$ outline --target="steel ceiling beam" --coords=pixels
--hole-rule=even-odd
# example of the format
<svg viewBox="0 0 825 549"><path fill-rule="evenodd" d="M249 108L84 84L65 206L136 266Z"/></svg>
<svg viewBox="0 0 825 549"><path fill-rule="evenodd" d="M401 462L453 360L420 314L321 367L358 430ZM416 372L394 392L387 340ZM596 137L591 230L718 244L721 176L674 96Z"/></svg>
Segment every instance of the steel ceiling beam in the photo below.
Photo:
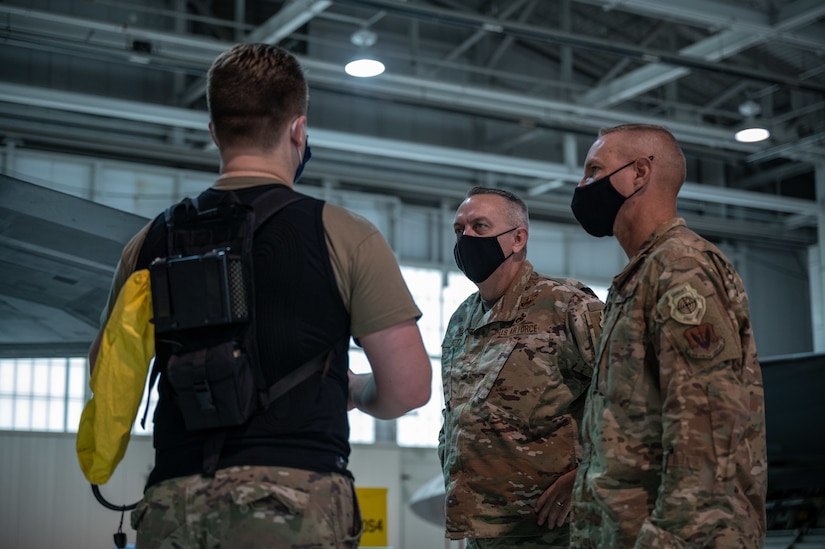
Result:
<svg viewBox="0 0 825 549"><path fill-rule="evenodd" d="M332 0L293 0L288 2L274 15L246 36L245 42L262 42L270 44L276 44L319 14L332 4Z"/></svg>
<svg viewBox="0 0 825 549"><path fill-rule="evenodd" d="M501 174L578 183L581 177L579 170L562 164L417 143L322 129L314 127L311 131L313 147L338 151L431 164L450 166ZM0 83L0 101L21 105L29 105L127 120L151 121L162 125L183 127L206 132L208 123L207 112L73 93L69 93L4 83ZM689 182L682 187L680 198L815 217L819 213L815 201L717 187Z"/></svg>
<svg viewBox="0 0 825 549"><path fill-rule="evenodd" d="M667 51L644 48L631 44L619 44L611 40L584 36L580 33L566 32L533 25L501 20L476 14L458 12L415 4L411 4L398 0L338 0L339 3L385 10L398 15L427 20L446 25L473 30L481 28L506 35L511 34L523 39L558 44L634 58L644 62L662 63L679 67L715 72L748 79L818 92L825 92L825 85L801 80L791 75L772 74L767 72L710 61L695 57Z"/></svg>
<svg viewBox="0 0 825 549"><path fill-rule="evenodd" d="M418 103L446 106L466 111L472 111L515 120L528 120L546 124L597 130L602 127L618 125L632 121L640 123L662 124L661 118L613 109L606 109L507 92L475 85L465 85L389 73L384 73L380 78L367 82L340 79L341 68L336 64L310 59L301 59L311 85L324 83L337 90L351 89L360 93L367 91L383 95L389 95ZM734 142L731 130L710 125L668 120L668 128L684 143L706 145L739 152L756 152L760 147Z"/></svg>
<svg viewBox="0 0 825 549"><path fill-rule="evenodd" d="M439 105L498 116L539 121L547 124L574 127L587 127L595 131L600 127L620 124L631 120L642 123L662 123L655 117L528 96L486 88L442 82L420 77L385 73L378 79L368 82L346 78L337 64L298 56L306 70L310 86L324 82L336 89L351 89L358 92L369 91L390 95L421 104ZM13 16L12 26L30 33L43 32L44 26L51 33L67 36L93 36L102 48L123 47L123 34L128 31L128 36L152 38L168 62L180 54L187 63L200 62L206 70L216 56L230 47L229 43L171 33L131 28L125 31L121 26L72 17L10 7L0 4L0 12ZM758 146L735 143L728 130L708 125L686 123L674 120L667 125L681 141L748 153L759 151ZM31 101L44 94L41 91L29 87L24 93L32 93ZM60 98L48 93L49 99L54 103L60 103ZM192 120L182 120L183 127L191 127ZM96 99L89 102L89 108L94 110ZM140 120L140 112L136 112L134 120ZM71 92L60 92L70 97ZM77 104L81 99L71 101Z"/></svg>
<svg viewBox="0 0 825 549"><path fill-rule="evenodd" d="M695 16L703 12L696 12L697 4L715 14L731 28L678 51L680 55L704 59L709 62L718 62L782 33L788 32L813 21L825 14L825 1L798 0L791 11L788 7L781 12L779 22L774 25L768 24L766 15L750 10L741 10L711 2L691 2L691 8L681 6L677 9L672 2L648 2L644 0L629 0L625 2L594 2L612 8L634 7L643 14L661 16L660 9L669 8L684 14L686 9ZM582 96L582 103L593 106L606 107L620 103L687 75L692 71L689 67L674 67L660 63L654 63L637 69L592 90ZM738 17L751 21L760 20L760 24L735 25ZM825 42L821 42L817 47L825 51Z"/></svg>
<svg viewBox="0 0 825 549"><path fill-rule="evenodd" d="M477 30L471 35L463 40L461 44L456 47L441 60L433 65L426 73L426 77L432 77L444 66L449 62L453 61L483 38L490 31L482 28ZM514 13L520 10L522 17L525 13L529 13L529 10L522 9L524 5L528 0L513 0L498 16L503 19L508 18ZM519 20L523 20L520 15Z"/></svg>
<svg viewBox="0 0 825 549"><path fill-rule="evenodd" d="M245 43L262 42L270 44L276 44L321 13L332 4L332 0L292 0L266 21L252 31L244 38ZM206 82L205 77L192 84L182 95L182 101L187 105L195 102L206 94Z"/></svg>
<svg viewBox="0 0 825 549"><path fill-rule="evenodd" d="M766 12L723 3L713 0L693 0L686 2L679 0L574 0L579 3L597 6L606 11L617 9L623 11L680 23L696 25L702 28L721 29L754 33L764 38L825 52L825 38L820 32L799 30L805 25L816 22L822 15L821 9L823 5L821 0L799 0L780 8L777 14L773 17Z"/></svg>

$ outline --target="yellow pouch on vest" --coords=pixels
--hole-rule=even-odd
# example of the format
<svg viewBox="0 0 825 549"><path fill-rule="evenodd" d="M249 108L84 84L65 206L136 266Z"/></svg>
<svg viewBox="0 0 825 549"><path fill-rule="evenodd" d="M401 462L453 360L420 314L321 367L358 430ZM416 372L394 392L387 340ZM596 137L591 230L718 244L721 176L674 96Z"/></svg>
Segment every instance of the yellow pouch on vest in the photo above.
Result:
<svg viewBox="0 0 825 549"><path fill-rule="evenodd" d="M104 330L90 384L93 396L86 404L81 415L76 442L76 449L80 466L87 480L93 484L103 484L107 482L124 455L130 438L130 434L141 402L150 363L154 355L155 347L151 293L149 271L144 269L132 274L122 288Z"/></svg>

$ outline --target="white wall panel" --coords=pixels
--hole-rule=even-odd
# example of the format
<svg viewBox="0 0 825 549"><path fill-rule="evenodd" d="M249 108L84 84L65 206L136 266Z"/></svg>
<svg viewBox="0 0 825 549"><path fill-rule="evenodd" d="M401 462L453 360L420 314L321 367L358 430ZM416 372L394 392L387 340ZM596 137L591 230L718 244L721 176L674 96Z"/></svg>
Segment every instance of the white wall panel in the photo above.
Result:
<svg viewBox="0 0 825 549"><path fill-rule="evenodd" d="M396 245L396 252L400 258L412 261L432 261L436 256L436 250L432 243L439 241L432 238L440 228L435 213L432 209L417 208L404 205L401 210L401 217L398 221L401 227L398 235L399 239Z"/></svg>
<svg viewBox="0 0 825 549"><path fill-rule="evenodd" d="M624 251L615 239L611 237L597 238L592 237L580 230L569 239L570 253L570 263L569 276L587 281L592 284L597 284L609 287L613 277L621 272L627 264L628 259Z"/></svg>
<svg viewBox="0 0 825 549"><path fill-rule="evenodd" d="M114 208L131 212L146 217L153 217L173 202L175 196L179 196L176 183L176 178L173 172L154 172L146 170L136 170L126 166L106 166L102 171L97 184L97 195L96 200Z"/></svg>
<svg viewBox="0 0 825 549"><path fill-rule="evenodd" d="M742 267L738 267L749 298L751 316L758 353L762 357L808 352L814 350L811 314L812 296L808 285L809 267L807 250L753 250L739 251Z"/></svg>
<svg viewBox="0 0 825 549"><path fill-rule="evenodd" d="M327 199L331 202L348 209L362 216L374 224L386 239L392 244L394 240L394 234L396 218L400 202L390 197L381 197L359 193L341 192L333 192Z"/></svg>
<svg viewBox="0 0 825 549"><path fill-rule="evenodd" d="M90 199L89 193L93 170L93 163L70 157L60 157L56 155L49 155L54 158L27 154L23 155L17 154L14 161L14 170L9 175L41 185L50 187L61 192L82 198Z"/></svg>
<svg viewBox="0 0 825 549"><path fill-rule="evenodd" d="M75 451L75 435L20 432L2 432L0 436L0 518L0 547L7 549L26 549L52 547L87 548L96 547L107 548L113 546L112 535L117 529L121 514L105 509L96 501L79 467ZM109 483L102 487L103 494L114 504L132 503L141 497L143 484L153 455L151 441L146 437L138 437L133 440L123 461ZM123 528L133 544L135 537L130 527L128 513Z"/></svg>

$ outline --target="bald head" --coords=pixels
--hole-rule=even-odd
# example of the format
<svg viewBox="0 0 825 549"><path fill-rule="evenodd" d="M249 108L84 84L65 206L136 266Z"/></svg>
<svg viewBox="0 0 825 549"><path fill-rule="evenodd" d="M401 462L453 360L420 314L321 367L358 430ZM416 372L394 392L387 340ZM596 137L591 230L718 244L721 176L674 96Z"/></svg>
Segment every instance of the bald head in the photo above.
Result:
<svg viewBox="0 0 825 549"><path fill-rule="evenodd" d="M653 156L658 185L675 198L686 177L686 165L684 155L675 137L664 127L655 125L639 124L628 124L602 129L599 134L600 139L610 139L612 147L625 158L632 158Z"/></svg>

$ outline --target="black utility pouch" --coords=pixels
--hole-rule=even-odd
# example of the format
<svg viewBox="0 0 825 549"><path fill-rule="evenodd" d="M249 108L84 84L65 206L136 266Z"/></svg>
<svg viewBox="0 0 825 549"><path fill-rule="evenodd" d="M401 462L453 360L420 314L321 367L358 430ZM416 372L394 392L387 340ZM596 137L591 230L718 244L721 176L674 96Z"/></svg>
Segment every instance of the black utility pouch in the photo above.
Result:
<svg viewBox="0 0 825 549"><path fill-rule="evenodd" d="M240 256L232 254L231 249L226 248L199 255L157 260L149 266L151 281L155 330L159 334L182 330L248 322L249 318L249 295L246 269Z"/></svg>
<svg viewBox="0 0 825 549"><path fill-rule="evenodd" d="M216 346L178 354L173 354L170 358L167 367L168 380L175 392L178 406L182 414L187 430L193 431L239 425L244 423L252 416L257 400L256 386L250 361L246 353L240 350L234 341L228 341Z"/></svg>

